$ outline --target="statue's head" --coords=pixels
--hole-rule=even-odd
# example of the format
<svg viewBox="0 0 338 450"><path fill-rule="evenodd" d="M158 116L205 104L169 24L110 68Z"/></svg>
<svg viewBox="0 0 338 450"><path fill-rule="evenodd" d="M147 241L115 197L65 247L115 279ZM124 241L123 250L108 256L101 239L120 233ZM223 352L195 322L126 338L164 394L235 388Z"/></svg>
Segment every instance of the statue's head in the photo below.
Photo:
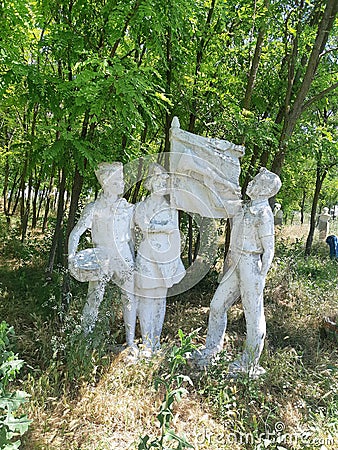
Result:
<svg viewBox="0 0 338 450"><path fill-rule="evenodd" d="M265 168L261 168L259 172L248 185L246 192L247 194L252 200L257 199L267 199L275 196L278 192L281 186L281 181L278 175L270 171Z"/></svg>
<svg viewBox="0 0 338 450"><path fill-rule="evenodd" d="M148 171L148 175L144 183L144 187L148 190L152 192L161 191L167 190L167 186L169 177L169 175L164 168L160 165L156 163L150 163Z"/></svg>
<svg viewBox="0 0 338 450"><path fill-rule="evenodd" d="M106 162L100 163L95 171L96 176L100 184L105 191L107 190L117 194L123 194L124 188L123 163L119 162L108 163Z"/></svg>

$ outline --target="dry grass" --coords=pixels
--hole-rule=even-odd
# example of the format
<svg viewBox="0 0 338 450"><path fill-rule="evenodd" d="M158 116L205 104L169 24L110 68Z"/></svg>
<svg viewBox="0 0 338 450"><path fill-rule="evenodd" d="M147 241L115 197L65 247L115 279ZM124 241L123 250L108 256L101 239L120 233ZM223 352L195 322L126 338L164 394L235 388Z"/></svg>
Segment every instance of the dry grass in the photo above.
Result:
<svg viewBox="0 0 338 450"><path fill-rule="evenodd" d="M194 368L188 365L183 371L194 380L194 387L174 406L172 426L178 435L185 434L196 450L259 449L259 435L270 439L269 449L285 448L295 450L319 448L333 450L338 449L338 350L336 341L321 336L322 318L337 309L337 267L328 257L328 250L324 244L316 241L313 259L306 261L302 258L302 247L307 231L303 226L295 225L277 230L276 257L268 277L265 295L268 334L262 360L267 369L267 375L258 380L227 380L226 375L229 354L233 356L241 349L245 335L245 323L241 306L237 304L230 310L225 352L217 365L206 372L196 373ZM16 273L12 280L10 271L4 273L6 281L1 287L3 316L10 322L13 314L20 353L32 367L27 372L23 387L33 395L26 411L33 422L29 431L23 438L22 450L118 450L136 449L141 435L159 436L157 415L163 398L163 390L155 391L154 382L156 377L165 374L168 367L166 350L178 343L177 332L181 328L186 335L198 328L196 344L203 344L207 329L209 305L216 286L217 274L212 273L195 288L168 300L167 313L163 333L163 353L150 361L127 364L123 354L113 354L110 340L121 335L108 334L103 336L95 353L86 355L69 343L73 322L61 333L57 333L57 327L45 313L37 296L49 289L48 297L53 299L51 287L39 287L33 275L29 277L30 263L20 263L20 269L15 265ZM70 312L76 319L81 304L84 291L78 293ZM112 326L121 328L120 315L115 313L112 320L104 322L102 326ZM293 442L284 443L275 441L283 436L283 432L294 438ZM59 355L53 356L55 336L58 340ZM278 423L285 428L272 435L265 433L275 431ZM310 433L311 443L305 440L304 433ZM337 441L330 441L332 435Z"/></svg>
<svg viewBox="0 0 338 450"><path fill-rule="evenodd" d="M84 384L78 393L76 399L70 400L68 396L52 400L47 408L43 406L39 408L33 405L27 412L34 421L29 433L25 436L23 449L28 450L38 449L58 450L135 449L141 436L148 434L154 436L160 434L156 418L163 394L154 390L153 375L163 363L163 356L156 357L151 362L141 361L136 364L126 364L124 358L120 354L112 363L108 370L96 385ZM196 443L195 450L209 448L200 444L196 440L199 436L203 436L206 428L210 432L217 434L221 432L221 424L211 417L207 405L203 405L196 393L186 396L174 408L173 428L179 434L186 434L189 441Z"/></svg>

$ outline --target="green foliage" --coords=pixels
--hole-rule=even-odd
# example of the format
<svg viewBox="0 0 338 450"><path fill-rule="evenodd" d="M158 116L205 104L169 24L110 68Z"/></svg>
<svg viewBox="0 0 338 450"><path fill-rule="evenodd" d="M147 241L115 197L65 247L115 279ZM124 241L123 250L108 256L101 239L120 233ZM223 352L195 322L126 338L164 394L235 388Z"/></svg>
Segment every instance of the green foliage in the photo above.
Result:
<svg viewBox="0 0 338 450"><path fill-rule="evenodd" d="M18 413L20 406L27 402L29 395L25 392L20 390L10 391L10 383L16 379L24 363L25 362L10 350L10 342L14 335L14 329L4 321L0 323L0 448L3 450L11 450L18 449L21 443L20 439L16 439L26 432L31 422L26 416Z"/></svg>
<svg viewBox="0 0 338 450"><path fill-rule="evenodd" d="M197 334L195 333L185 336L181 329L178 333L180 341L180 346L174 345L170 353L168 360L168 372L161 376L155 379L155 387L158 391L162 386L165 390L164 398L157 416L161 431L161 436L152 440L148 434L140 439L138 450L158 449L169 450L174 450L172 445L176 445L175 450L182 450L186 448L194 448L185 438L177 435L170 427L173 417L173 405L175 401L180 401L181 397L188 392L184 385L187 384L193 385L191 379L186 375L181 374L179 369L187 364L187 355L197 348L193 343L193 337Z"/></svg>
<svg viewBox="0 0 338 450"><path fill-rule="evenodd" d="M27 184L30 178L37 190L60 186L59 172L63 169L67 170L66 189L71 192L74 172L78 168L84 179L83 190L89 190L96 184L92 170L100 160L119 160L125 163L144 155L157 153L164 148L167 131L164 126L166 116L178 115L183 128L200 134L222 138L238 143L245 143L246 153L242 162L242 180L253 175L259 165L271 166L282 142L284 125L303 80L323 9L323 2L290 3L285 0L273 2L244 0L240 5L234 0L219 2L164 0L150 0L71 2L46 0L38 2L18 0L3 3L0 60L0 185L5 194L14 193L11 210L22 179ZM282 176L283 184L278 200L286 213L299 208L299 202L305 190L305 207L309 210L313 194L316 166L327 168L330 161L334 162L337 138L337 105L333 88L337 80L334 51L337 25L335 21L327 44L321 55L305 104L312 99L298 119L292 137L288 140ZM264 32L250 105L242 108L259 33ZM333 163L329 169L330 183L324 187L321 202L336 200L329 186L338 178ZM33 215L27 204L21 220Z"/></svg>

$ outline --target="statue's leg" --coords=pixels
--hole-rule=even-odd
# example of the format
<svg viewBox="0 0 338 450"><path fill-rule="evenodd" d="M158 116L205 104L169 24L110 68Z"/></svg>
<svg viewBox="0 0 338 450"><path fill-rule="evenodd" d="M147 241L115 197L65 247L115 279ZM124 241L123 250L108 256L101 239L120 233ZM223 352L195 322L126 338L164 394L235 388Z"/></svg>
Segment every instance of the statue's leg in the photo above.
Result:
<svg viewBox="0 0 338 450"><path fill-rule="evenodd" d="M160 340L166 309L166 297L158 298L140 297L138 308L138 314L139 318L143 344L148 352L152 353L160 348Z"/></svg>
<svg viewBox="0 0 338 450"><path fill-rule="evenodd" d="M90 281L88 287L87 299L85 305L83 309L81 321L82 323L82 328L85 334L87 334L93 331L97 319L99 307L103 299L106 285L106 280L101 280L99 281Z"/></svg>
<svg viewBox="0 0 338 450"><path fill-rule="evenodd" d="M259 359L263 349L266 332L266 324L264 310L263 293L265 282L265 277L261 275L260 270L261 263L259 255L250 255L242 259L240 263L241 289L241 297L246 321L247 335L243 355L237 362L241 367L242 370L254 376L264 373L264 370L258 365Z"/></svg>
<svg viewBox="0 0 338 450"><path fill-rule="evenodd" d="M131 353L137 353L137 347L135 343L135 333L137 314L137 300L134 287L134 264L133 257L130 253L129 244L120 250L122 254L111 258L112 262L113 281L120 287L123 317L126 337L127 346L131 349ZM125 257L121 262L121 255Z"/></svg>
<svg viewBox="0 0 338 450"><path fill-rule="evenodd" d="M166 309L166 297L162 298L158 298L154 300L154 307L153 305L154 310L153 333L153 350L155 351L159 349L160 347L160 340L164 321Z"/></svg>
<svg viewBox="0 0 338 450"><path fill-rule="evenodd" d="M233 270L227 274L218 287L210 304L210 309L208 327L205 349L196 354L196 359L206 360L206 364L210 360L223 349L225 333L227 325L227 311L232 304L239 298L239 283L237 271Z"/></svg>
<svg viewBox="0 0 338 450"><path fill-rule="evenodd" d="M137 313L137 299L133 292L122 291L121 295L122 301L123 316L126 336L126 342L128 347L136 347L134 340L135 340L135 332Z"/></svg>

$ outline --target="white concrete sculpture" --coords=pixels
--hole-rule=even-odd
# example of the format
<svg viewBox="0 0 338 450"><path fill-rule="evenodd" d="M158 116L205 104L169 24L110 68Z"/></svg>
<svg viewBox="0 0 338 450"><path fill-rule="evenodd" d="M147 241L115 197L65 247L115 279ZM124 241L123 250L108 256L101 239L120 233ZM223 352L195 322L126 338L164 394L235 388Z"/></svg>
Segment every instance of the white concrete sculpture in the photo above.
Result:
<svg viewBox="0 0 338 450"><path fill-rule="evenodd" d="M120 196L124 193L123 167L122 163L117 162L113 163L100 163L95 173L102 187L102 191L96 200L85 207L80 218L69 237L68 251L69 271L78 281L89 282L87 298L82 315L82 324L85 335L93 330L97 319L99 307L104 295L106 285L108 281L113 280L121 289L127 346L133 346L135 330L136 311L134 295L134 255L131 230L131 223L135 207ZM77 252L80 237L87 229L91 230L92 243L95 247Z"/></svg>
<svg viewBox="0 0 338 450"><path fill-rule="evenodd" d="M283 218L284 214L282 209L281 208L281 204L279 203L275 203L274 210L273 209L274 221L274 225L279 226L283 225Z"/></svg>
<svg viewBox="0 0 338 450"><path fill-rule="evenodd" d="M241 191L239 183L240 167L239 159L244 155L244 147L224 140L204 137L182 130L176 116L172 122L170 133L171 148L170 159L171 185L171 199L172 205L179 209L199 214L203 217L220 218L232 217L241 209Z"/></svg>
<svg viewBox="0 0 338 450"><path fill-rule="evenodd" d="M229 370L230 374L235 374L241 372L247 373L252 377L257 377L265 371L258 363L263 348L266 331L263 300L263 292L266 276L272 261L274 253L274 218L267 199L276 194L282 185L278 176L263 167L259 173L249 184L247 188L247 194L251 200L250 204L246 206L233 218L228 268L211 302L208 329L205 348L195 355L200 365L207 365L222 351L227 323L227 310L241 296L246 321L247 333L245 347L242 356L230 365Z"/></svg>
<svg viewBox="0 0 338 450"><path fill-rule="evenodd" d="M321 213L318 218L319 239L324 240L325 240L329 233L329 222L331 218L331 216L329 213L329 208L325 207L324 207Z"/></svg>
<svg viewBox="0 0 338 450"><path fill-rule="evenodd" d="M120 287L121 291L127 345L131 348L133 357L138 355L134 342L136 321L139 317L145 356L149 356L160 347L160 340L165 314L168 289L193 276L192 271L186 272L180 257L181 249L180 231L178 225L178 209L209 218L230 218L232 225L230 249L226 271L211 303L208 329L205 348L194 355L199 365L207 365L222 351L227 323L227 309L241 296L247 327L246 343L242 356L230 365L230 373L244 372L255 378L265 371L258 363L263 348L266 330L263 300L264 282L274 254L274 217L267 199L277 194L281 184L279 177L263 168L248 185L247 194L252 201L243 207L239 182L240 168L239 159L244 155L244 148L224 140L203 137L181 130L178 119L174 118L171 129L170 175L157 163L150 164L145 186L151 193L145 200L134 206L121 197L124 191L123 163L101 163L95 173L102 187L102 192L96 200L85 207L80 219L70 234L69 243L69 270L76 279L89 282L87 299L82 315L83 330L87 334L93 330L107 282L112 280ZM77 252L81 236L87 229L91 230L93 248ZM141 239L135 260L132 236L136 229L140 230ZM196 282L201 278L198 271Z"/></svg>
<svg viewBox="0 0 338 450"><path fill-rule="evenodd" d="M165 196L168 192L169 175L165 171L163 167L154 163L149 166L149 171L145 186L151 193L144 201L137 204L135 210L134 223L141 230L142 239L137 252L135 278L135 296L137 300L137 311L140 323L143 344L145 348L144 355L150 355L159 348L162 329L166 308L166 302L167 290L182 279L186 272L180 257L181 248L180 241L180 232L178 226L178 213L176 209L172 208Z"/></svg>

